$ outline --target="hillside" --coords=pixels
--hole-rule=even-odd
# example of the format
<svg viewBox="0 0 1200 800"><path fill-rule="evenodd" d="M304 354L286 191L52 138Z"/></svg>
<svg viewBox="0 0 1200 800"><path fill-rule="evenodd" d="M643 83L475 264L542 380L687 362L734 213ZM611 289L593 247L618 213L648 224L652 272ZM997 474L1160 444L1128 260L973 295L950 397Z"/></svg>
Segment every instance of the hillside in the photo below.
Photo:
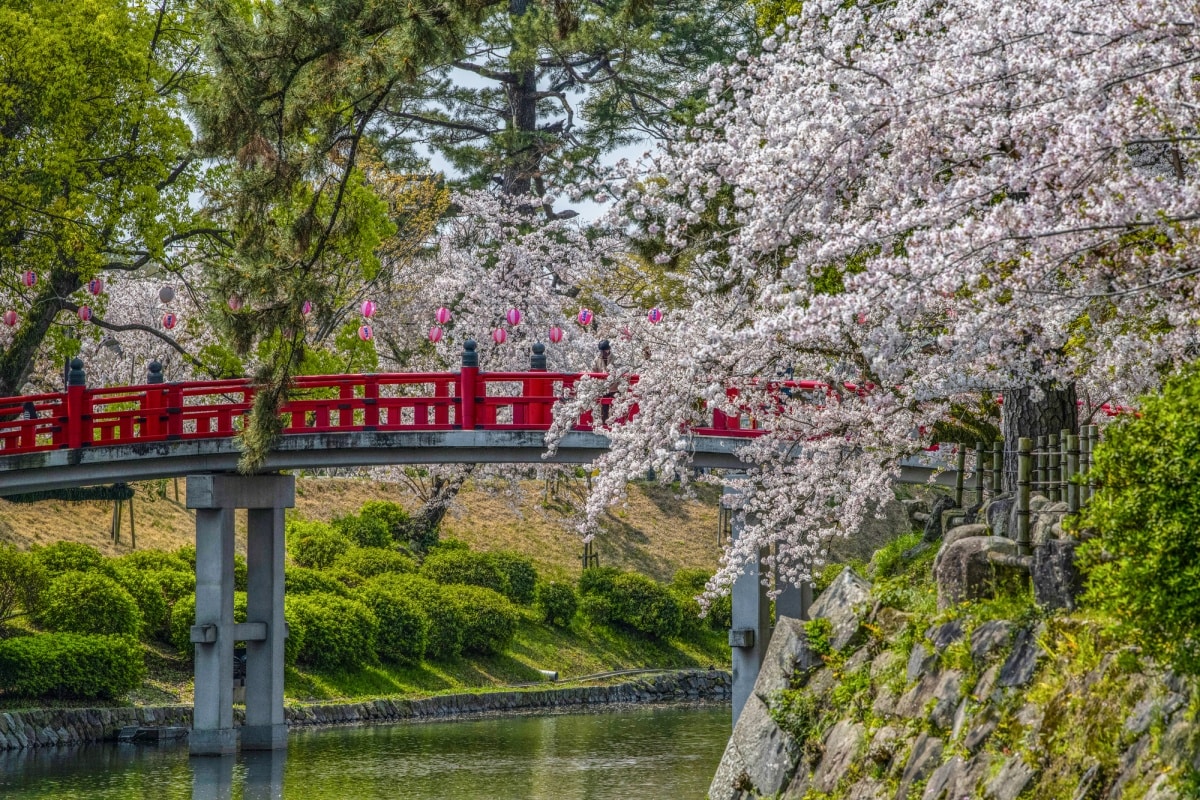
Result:
<svg viewBox="0 0 1200 800"><path fill-rule="evenodd" d="M556 496L548 496L544 481L521 481L517 492L508 481L468 483L443 522L442 536L460 539L479 550L511 549L533 558L540 571L578 573L581 546L572 528L573 511L582 501L582 485L560 486ZM627 503L611 511L604 523L605 531L593 544L602 564L635 570L665 581L679 568L716 569L717 493L713 487L699 486L697 500L678 500L672 488L639 483L631 485ZM0 541L13 543L23 548L65 540L89 543L108 555L120 555L132 550L127 510L119 543L110 540L113 503L49 501L19 505L0 499ZM185 508L185 481L178 481L178 502L175 483L166 481L137 484L134 503L137 549L175 549L194 540L193 514ZM320 521L353 513L367 500L393 500L412 509L418 502L402 485L347 478L300 477L297 483L297 506L293 513ZM238 524L238 549L244 553L244 514Z"/></svg>

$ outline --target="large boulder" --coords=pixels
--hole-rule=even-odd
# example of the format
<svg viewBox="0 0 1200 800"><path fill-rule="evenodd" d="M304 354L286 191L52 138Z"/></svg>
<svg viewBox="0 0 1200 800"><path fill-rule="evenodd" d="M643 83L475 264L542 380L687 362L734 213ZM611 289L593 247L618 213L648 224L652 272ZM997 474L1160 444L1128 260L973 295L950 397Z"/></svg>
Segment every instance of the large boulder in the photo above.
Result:
<svg viewBox="0 0 1200 800"><path fill-rule="evenodd" d="M810 608L810 618L823 618L829 620L833 627L831 642L834 650L842 650L857 634L862 621L870 609L871 584L856 574L851 568L847 567L838 576L829 587L823 591Z"/></svg>
<svg viewBox="0 0 1200 800"><path fill-rule="evenodd" d="M995 497L986 505L983 514L984 519L994 535L1010 538L1015 538L1015 525L1010 525L1010 515L1015 513L1015 497L1011 494L1003 494Z"/></svg>
<svg viewBox="0 0 1200 800"><path fill-rule="evenodd" d="M955 507L954 499L946 495L941 495L935 500L930 511L930 515L923 532L924 542L934 542L942 538L944 532L942 526L943 514Z"/></svg>
<svg viewBox="0 0 1200 800"><path fill-rule="evenodd" d="M1017 555L1017 544L1009 539L993 536L980 536L960 539L941 552L935 562L934 574L937 584L939 609L944 609L967 600L981 599L993 597L997 586L1021 575L1019 568L1010 567L993 562L988 556L993 553L1004 555Z"/></svg>
<svg viewBox="0 0 1200 800"><path fill-rule="evenodd" d="M1032 576L1035 599L1040 607L1051 610L1058 609L1075 610L1076 600L1083 588L1083 578L1076 564L1077 541L1066 539L1052 539L1035 548Z"/></svg>

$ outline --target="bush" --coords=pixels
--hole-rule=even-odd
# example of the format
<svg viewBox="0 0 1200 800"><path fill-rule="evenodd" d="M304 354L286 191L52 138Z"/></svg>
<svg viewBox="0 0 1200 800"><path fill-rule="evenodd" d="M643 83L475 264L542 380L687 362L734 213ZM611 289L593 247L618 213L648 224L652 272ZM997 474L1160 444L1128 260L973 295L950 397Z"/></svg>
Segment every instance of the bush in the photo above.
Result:
<svg viewBox="0 0 1200 800"><path fill-rule="evenodd" d="M603 625L609 625L617 622L614 603L608 595L593 593L582 596L579 602L579 610L586 619L593 623Z"/></svg>
<svg viewBox="0 0 1200 800"><path fill-rule="evenodd" d="M498 654L504 651L513 640L521 614L514 604L502 595L490 589L468 585L456 585L446 590L451 602L459 608L464 617L463 638L463 651L481 654Z"/></svg>
<svg viewBox="0 0 1200 800"><path fill-rule="evenodd" d="M0 544L0 623L24 613L34 617L40 608L41 598L49 579L46 569L39 560L9 544Z"/></svg>
<svg viewBox="0 0 1200 800"><path fill-rule="evenodd" d="M442 551L463 550L470 550L470 545L463 541L455 538L448 538L439 540L427 548L431 551L436 550Z"/></svg>
<svg viewBox="0 0 1200 800"><path fill-rule="evenodd" d="M335 577L320 571L304 567L288 566L285 570L284 580L285 584L285 596L321 593L349 596L346 588Z"/></svg>
<svg viewBox="0 0 1200 800"><path fill-rule="evenodd" d="M442 585L457 584L471 585L490 589L506 596L509 590L507 578L490 554L455 549L449 550L438 549L427 556L421 568L421 575Z"/></svg>
<svg viewBox="0 0 1200 800"><path fill-rule="evenodd" d="M678 592L687 593L693 596L703 593L708 581L712 576L709 572L703 569L680 569L674 574L670 583L670 588Z"/></svg>
<svg viewBox="0 0 1200 800"><path fill-rule="evenodd" d="M388 501L368 501L361 506L359 516L365 520L371 520L383 525L393 542L405 542L410 538L411 519L406 510L398 504Z"/></svg>
<svg viewBox="0 0 1200 800"><path fill-rule="evenodd" d="M596 594L607 596L612 594L615 579L622 574L620 569L612 567L592 567L583 571L578 584L578 591L581 596Z"/></svg>
<svg viewBox="0 0 1200 800"><path fill-rule="evenodd" d="M581 605L584 615L594 622L604 624L618 624L652 637L665 639L679 635L683 622L680 604L671 590L642 575L634 573L623 573L613 568L593 568L584 571L580 581L582 598Z"/></svg>
<svg viewBox="0 0 1200 800"><path fill-rule="evenodd" d="M681 569L676 572L671 581L670 588L683 609L683 625L682 636L694 636L698 631L693 620L701 626L720 631L729 629L732 624L732 615L731 600L728 594L714 598L709 604L708 610L703 620L699 619L700 604L695 598L703 593L712 574L702 569Z"/></svg>
<svg viewBox="0 0 1200 800"><path fill-rule="evenodd" d="M418 601L408 597L396 590L390 590L378 585L371 585L363 589L357 598L375 614L379 621L379 630L376 642L376 653L382 658L394 662L414 664L419 662L425 653L428 643L429 620Z"/></svg>
<svg viewBox="0 0 1200 800"><path fill-rule="evenodd" d="M333 527L344 536L360 547L384 548L390 545L393 541L391 533L385 521L377 517L367 517L360 515L350 515L345 517L335 518L332 523Z"/></svg>
<svg viewBox="0 0 1200 800"><path fill-rule="evenodd" d="M355 668L373 662L379 627L379 620L368 607L357 601L331 594L310 594L292 598L289 605L293 616L303 630L303 642L297 655L297 661L322 671L331 671Z"/></svg>
<svg viewBox="0 0 1200 800"><path fill-rule="evenodd" d="M514 602L523 605L530 605L534 600L538 576L532 560L512 551L495 551L487 554L503 575L508 588L503 594Z"/></svg>
<svg viewBox="0 0 1200 800"><path fill-rule="evenodd" d="M414 559L395 550L375 547L358 547L348 551L338 558L334 565L336 569L345 570L366 578L386 573L416 573L417 565Z"/></svg>
<svg viewBox="0 0 1200 800"><path fill-rule="evenodd" d="M195 594L195 576L193 572L172 569L170 570L154 570L146 572L156 580L157 580L162 589L168 608L173 607L181 598Z"/></svg>
<svg viewBox="0 0 1200 800"><path fill-rule="evenodd" d="M294 520L288 522L286 528L287 549L293 561L300 566L321 569L328 568L353 545L351 540L328 524L314 521Z"/></svg>
<svg viewBox="0 0 1200 800"><path fill-rule="evenodd" d="M63 541L44 547L33 547L30 552L33 556L45 569L51 578L70 572L85 572L106 571L108 567L108 560L99 550L92 546L80 543Z"/></svg>
<svg viewBox="0 0 1200 800"><path fill-rule="evenodd" d="M0 641L0 689L22 696L44 698L117 699L140 685L146 674L143 653L137 641L129 636L85 635L70 633L50 633L21 637Z"/></svg>
<svg viewBox="0 0 1200 800"><path fill-rule="evenodd" d="M535 593L536 606L545 622L567 628L573 618L578 608L578 599L573 587L569 583L552 581L537 582Z"/></svg>
<svg viewBox="0 0 1200 800"><path fill-rule="evenodd" d="M392 573L379 576L369 581L366 587L377 586L390 591L395 591L414 601L425 615L429 622L425 655L429 659L439 661L449 661L459 657L463 649L463 632L466 624L465 615L448 598L449 589L417 575L399 574Z"/></svg>
<svg viewBox="0 0 1200 800"><path fill-rule="evenodd" d="M51 582L44 595L42 607L37 616L38 623L52 631L89 634L121 634L137 636L143 624L142 616L133 597L113 579L97 572L65 572Z"/></svg>
<svg viewBox="0 0 1200 800"><path fill-rule="evenodd" d="M1095 465L1091 474L1099 487L1080 515L1078 527L1098 534L1078 550L1087 581L1083 602L1106 611L1118 620L1121 632L1156 660L1171 664L1180 674L1200 675L1200 582L1194 578L1200 573L1200 505L1195 501L1200 475L1200 368L1194 366L1166 383L1161 393L1142 398L1139 416L1110 425L1094 453Z"/></svg>
<svg viewBox="0 0 1200 800"><path fill-rule="evenodd" d="M194 572L194 548L192 548L192 557L190 561L182 556L179 551L169 552L158 550L136 550L115 560L115 565L119 568L130 568L145 571L159 571L170 570L190 572Z"/></svg>
<svg viewBox="0 0 1200 800"><path fill-rule="evenodd" d="M170 611L162 585L152 572L118 566L115 572L115 579L119 585L127 591L134 600L142 617L141 638L168 638L170 631Z"/></svg>

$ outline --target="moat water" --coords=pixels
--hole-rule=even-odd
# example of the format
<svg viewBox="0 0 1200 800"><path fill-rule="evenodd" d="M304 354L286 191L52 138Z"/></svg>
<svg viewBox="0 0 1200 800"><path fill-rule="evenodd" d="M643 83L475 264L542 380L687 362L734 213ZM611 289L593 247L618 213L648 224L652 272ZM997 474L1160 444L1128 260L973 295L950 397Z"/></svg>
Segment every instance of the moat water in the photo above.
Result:
<svg viewBox="0 0 1200 800"><path fill-rule="evenodd" d="M702 800L722 754L731 726L729 706L648 708L589 714L498 718L307 730L291 734L286 753L243 753L235 757L189 759L185 745L100 744L0 754L0 798L7 800L128 800L133 797L172 800L542 800Z"/></svg>

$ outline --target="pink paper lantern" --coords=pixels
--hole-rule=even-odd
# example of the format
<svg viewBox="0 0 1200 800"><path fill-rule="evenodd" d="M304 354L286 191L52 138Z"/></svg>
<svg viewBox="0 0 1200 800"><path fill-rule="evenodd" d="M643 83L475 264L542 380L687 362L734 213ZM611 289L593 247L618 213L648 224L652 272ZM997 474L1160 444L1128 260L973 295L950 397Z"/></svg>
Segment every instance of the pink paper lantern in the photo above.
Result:
<svg viewBox="0 0 1200 800"><path fill-rule="evenodd" d="M228 306L230 310L235 312L240 310L243 306L243 300L238 294L233 294L228 299Z"/></svg>
<svg viewBox="0 0 1200 800"><path fill-rule="evenodd" d="M364 318L370 318L376 313L376 304L370 300L364 300L361 306L361 312Z"/></svg>
<svg viewBox="0 0 1200 800"><path fill-rule="evenodd" d="M577 318L578 323L582 326L587 326L593 321L593 312L586 308L582 308L579 312Z"/></svg>
<svg viewBox="0 0 1200 800"><path fill-rule="evenodd" d="M434 343L437 343L441 341L443 337L443 331L441 327L434 326L429 329L428 336L429 340Z"/></svg>
<svg viewBox="0 0 1200 800"><path fill-rule="evenodd" d="M451 311L445 307L439 307L435 313L435 319L438 325L446 325L450 320L452 316Z"/></svg>
<svg viewBox="0 0 1200 800"><path fill-rule="evenodd" d="M94 296L100 295L104 290L104 284L102 279L98 278L94 278L88 282L88 291Z"/></svg>
<svg viewBox="0 0 1200 800"><path fill-rule="evenodd" d="M552 326L549 330L548 337L551 342L556 344L562 341L563 337L563 330L557 326Z"/></svg>
<svg viewBox="0 0 1200 800"><path fill-rule="evenodd" d="M505 330L497 327L492 333L493 341L497 344L503 344L507 338L507 334Z"/></svg>
<svg viewBox="0 0 1200 800"><path fill-rule="evenodd" d="M164 329L169 330L173 329L176 325L178 321L178 318L176 314L168 312L162 316L162 325Z"/></svg>
<svg viewBox="0 0 1200 800"><path fill-rule="evenodd" d="M652 324L658 324L663 318L663 312L658 308L653 308L648 312L647 317L648 321Z"/></svg>
<svg viewBox="0 0 1200 800"><path fill-rule="evenodd" d="M26 270L22 276L22 283L27 287L32 287L37 282L37 276L35 272Z"/></svg>
<svg viewBox="0 0 1200 800"><path fill-rule="evenodd" d="M360 339L364 341L370 341L373 337L373 331L370 325L365 324L359 327L358 334Z"/></svg>
<svg viewBox="0 0 1200 800"><path fill-rule="evenodd" d="M313 309L313 305L311 301L306 300L302 306L302 314L306 316L311 314Z"/></svg>
<svg viewBox="0 0 1200 800"><path fill-rule="evenodd" d="M19 318L17 312L10 310L6 310L3 315L3 321L5 325L12 327L16 325Z"/></svg>
<svg viewBox="0 0 1200 800"><path fill-rule="evenodd" d="M83 305L78 308L77 315L80 320L84 322L91 320L92 316L92 311L89 306Z"/></svg>
<svg viewBox="0 0 1200 800"><path fill-rule="evenodd" d="M521 319L521 312L516 308L511 308L506 315L506 319L510 325L515 326L519 324Z"/></svg>

